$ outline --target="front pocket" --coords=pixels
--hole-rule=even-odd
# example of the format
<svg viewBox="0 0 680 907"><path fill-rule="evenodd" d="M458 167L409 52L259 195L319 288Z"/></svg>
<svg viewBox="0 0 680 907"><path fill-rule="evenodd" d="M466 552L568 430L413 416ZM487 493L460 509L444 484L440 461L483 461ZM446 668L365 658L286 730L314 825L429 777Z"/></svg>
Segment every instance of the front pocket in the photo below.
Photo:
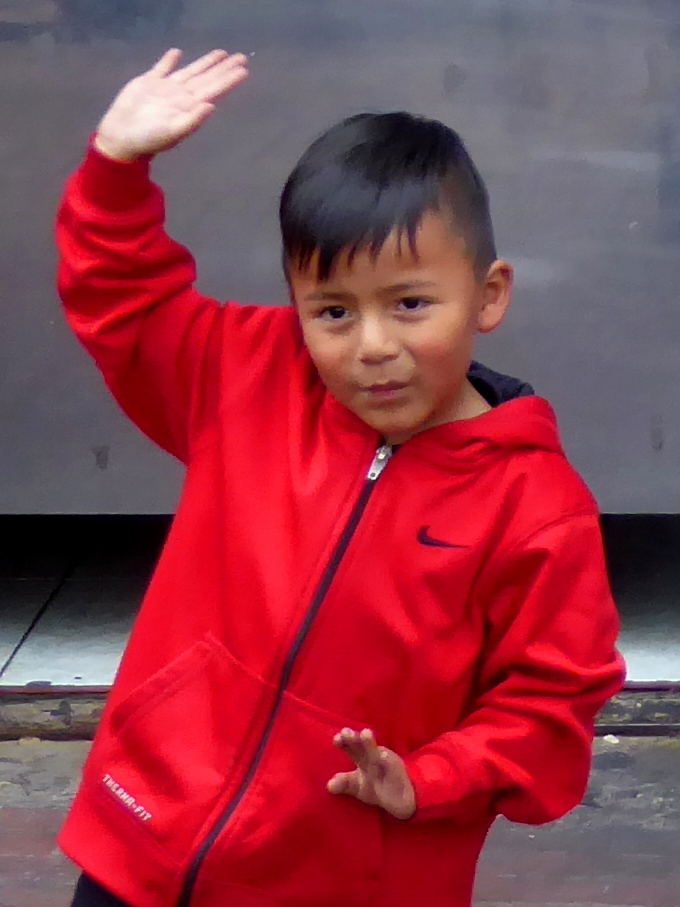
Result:
<svg viewBox="0 0 680 907"><path fill-rule="evenodd" d="M181 861L193 846L197 835L230 781L259 704L268 691L263 681L248 672L217 640L208 636L136 689L112 711L109 722L88 766L88 781L97 785L118 816L126 815L148 831L175 860Z"/></svg>
<svg viewBox="0 0 680 907"><path fill-rule="evenodd" d="M345 907L349 904L360 905L375 899L382 873L382 811L349 797L332 795L326 791L327 782L338 771L349 771L355 766L333 744L333 736L344 726L364 727L340 716L315 707L286 693L261 762L248 790L205 863L202 872L217 883L220 879L259 891L275 903L295 907ZM397 821L384 814L384 821Z"/></svg>

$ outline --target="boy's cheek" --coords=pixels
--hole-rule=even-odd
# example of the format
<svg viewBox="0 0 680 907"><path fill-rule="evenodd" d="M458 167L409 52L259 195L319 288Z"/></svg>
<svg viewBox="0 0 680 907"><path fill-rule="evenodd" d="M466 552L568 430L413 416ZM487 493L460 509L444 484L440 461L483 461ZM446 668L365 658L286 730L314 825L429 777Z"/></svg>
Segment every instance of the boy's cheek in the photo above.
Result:
<svg viewBox="0 0 680 907"><path fill-rule="evenodd" d="M333 388L337 392L342 392L346 394L348 391L347 370L346 366L341 357L328 355L320 357L312 358L323 381L329 389Z"/></svg>
<svg viewBox="0 0 680 907"><path fill-rule="evenodd" d="M327 338L322 331L312 328L307 330L303 329L303 337L310 356L323 380L328 385L340 381L346 369L343 365L342 351L338 349L332 338Z"/></svg>
<svg viewBox="0 0 680 907"><path fill-rule="evenodd" d="M361 406L361 402L357 393L355 384L348 380L346 367L341 360L330 360L326 359L321 362L314 360L321 379L329 392L344 405L353 410Z"/></svg>
<svg viewBox="0 0 680 907"><path fill-rule="evenodd" d="M427 374L440 379L448 379L454 382L459 373L464 374L467 370L473 347L473 338L465 336L454 340L434 337L427 341L420 343L410 351L415 362L416 372L423 376Z"/></svg>

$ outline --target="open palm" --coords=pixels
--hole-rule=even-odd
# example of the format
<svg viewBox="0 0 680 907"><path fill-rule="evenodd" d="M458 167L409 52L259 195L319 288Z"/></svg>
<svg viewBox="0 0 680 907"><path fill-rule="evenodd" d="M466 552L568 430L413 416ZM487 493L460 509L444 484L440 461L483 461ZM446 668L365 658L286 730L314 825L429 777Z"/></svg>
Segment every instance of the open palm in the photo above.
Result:
<svg viewBox="0 0 680 907"><path fill-rule="evenodd" d="M228 55L224 50L215 50L182 68L177 68L182 52L172 48L149 71L133 79L121 90L100 123L95 141L97 146L104 154L121 161L130 161L147 154L153 154L172 148L196 130L214 111L216 101L248 76L247 59L243 54Z"/></svg>

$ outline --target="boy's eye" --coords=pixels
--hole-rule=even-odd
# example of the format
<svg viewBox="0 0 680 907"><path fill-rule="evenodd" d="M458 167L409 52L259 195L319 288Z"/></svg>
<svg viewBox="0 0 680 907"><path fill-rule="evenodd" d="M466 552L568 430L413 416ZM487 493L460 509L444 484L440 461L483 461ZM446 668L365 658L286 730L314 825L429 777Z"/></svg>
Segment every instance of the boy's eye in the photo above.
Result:
<svg viewBox="0 0 680 907"><path fill-rule="evenodd" d="M409 312L416 312L425 309L429 304L428 300L418 297L406 297L399 300L399 305L402 310Z"/></svg>
<svg viewBox="0 0 680 907"><path fill-rule="evenodd" d="M321 310L320 316L326 320L333 321L340 321L347 315L347 309L340 305L330 305Z"/></svg>

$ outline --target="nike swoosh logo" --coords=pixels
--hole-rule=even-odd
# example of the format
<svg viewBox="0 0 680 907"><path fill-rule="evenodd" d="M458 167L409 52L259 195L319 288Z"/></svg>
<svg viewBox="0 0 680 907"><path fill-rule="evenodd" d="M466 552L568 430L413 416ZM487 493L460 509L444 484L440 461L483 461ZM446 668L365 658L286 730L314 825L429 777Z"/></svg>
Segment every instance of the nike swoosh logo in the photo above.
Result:
<svg viewBox="0 0 680 907"><path fill-rule="evenodd" d="M435 538L429 534L430 526L422 526L418 532L417 537L418 540L421 544L435 547L450 548L464 548L469 546L451 543Z"/></svg>

